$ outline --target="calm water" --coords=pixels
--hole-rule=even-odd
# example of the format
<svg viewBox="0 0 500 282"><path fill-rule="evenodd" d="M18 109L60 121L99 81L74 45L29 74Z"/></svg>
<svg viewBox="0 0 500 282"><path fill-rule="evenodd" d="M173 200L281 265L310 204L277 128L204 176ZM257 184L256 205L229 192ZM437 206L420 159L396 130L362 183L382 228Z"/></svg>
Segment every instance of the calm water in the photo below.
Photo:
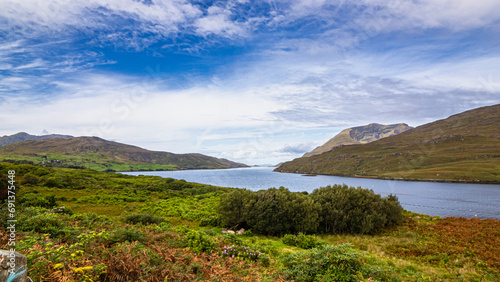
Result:
<svg viewBox="0 0 500 282"><path fill-rule="evenodd" d="M244 168L220 170L195 170L173 171L137 172L124 172L124 174L137 175L154 175L186 180L186 181L226 187L245 188L254 191L283 186L294 192L304 191L311 192L316 188L336 184L346 184L350 186L368 188L381 195L385 196L391 193L397 195L403 207L410 211L436 216L472 217L500 219L500 185L459 184L449 183L417 182L379 180L318 175L314 177L303 176L299 174L280 173L272 172L273 168L265 167L258 167L254 168Z"/></svg>

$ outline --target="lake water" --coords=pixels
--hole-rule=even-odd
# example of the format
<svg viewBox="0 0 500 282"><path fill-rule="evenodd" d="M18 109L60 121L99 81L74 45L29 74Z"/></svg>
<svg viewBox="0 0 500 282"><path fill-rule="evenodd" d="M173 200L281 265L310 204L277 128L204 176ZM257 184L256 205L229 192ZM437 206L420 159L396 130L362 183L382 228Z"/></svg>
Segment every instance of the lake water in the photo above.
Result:
<svg viewBox="0 0 500 282"><path fill-rule="evenodd" d="M372 189L376 193L386 196L391 193L397 195L402 206L407 210L418 213L444 217L450 216L457 217L472 217L500 219L500 185L442 183L380 180L319 175L314 177L295 174L272 172L273 168L267 167L246 168L215 170L195 170L140 172L122 172L131 175L154 175L186 180L186 181L225 187L244 188L254 191L283 186L294 192L305 191L311 193L315 188L338 184L345 184L352 186Z"/></svg>

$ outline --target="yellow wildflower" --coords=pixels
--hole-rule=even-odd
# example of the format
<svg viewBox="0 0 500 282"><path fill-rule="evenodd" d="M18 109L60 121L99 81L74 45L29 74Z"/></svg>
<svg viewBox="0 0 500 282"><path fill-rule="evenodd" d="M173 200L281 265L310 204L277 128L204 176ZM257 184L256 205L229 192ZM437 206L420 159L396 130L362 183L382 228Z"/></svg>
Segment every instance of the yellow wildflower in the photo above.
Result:
<svg viewBox="0 0 500 282"><path fill-rule="evenodd" d="M93 269L93 266L88 266L84 267L75 268L72 270L76 273L83 273L85 271Z"/></svg>

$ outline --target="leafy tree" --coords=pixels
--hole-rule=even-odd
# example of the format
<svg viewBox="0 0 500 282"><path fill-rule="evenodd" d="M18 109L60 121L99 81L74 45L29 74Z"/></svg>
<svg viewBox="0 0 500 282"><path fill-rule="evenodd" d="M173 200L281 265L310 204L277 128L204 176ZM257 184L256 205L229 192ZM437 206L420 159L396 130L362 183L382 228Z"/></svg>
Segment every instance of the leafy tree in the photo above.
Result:
<svg viewBox="0 0 500 282"><path fill-rule="evenodd" d="M289 192L287 188L280 187L279 189L273 188L266 190L261 190L257 192L255 203L249 213L248 223L254 232L270 235L280 235L286 233L292 233L293 223L290 212L289 197Z"/></svg>
<svg viewBox="0 0 500 282"><path fill-rule="evenodd" d="M319 225L319 217L321 209L320 204L316 203L310 196L299 193L294 193L288 192L288 216L292 223L292 229L294 233L300 233L315 232Z"/></svg>
<svg viewBox="0 0 500 282"><path fill-rule="evenodd" d="M373 234L381 228L398 223L402 220L402 209L397 199L392 195L387 198L383 198L379 195L368 189L349 187L346 184L323 187L314 190L311 195L314 200L321 205L321 217L320 228L328 233Z"/></svg>
<svg viewBox="0 0 500 282"><path fill-rule="evenodd" d="M220 214L221 220L223 226L239 228L248 228L248 215L255 201L255 193L251 191L242 189L238 189L220 196L220 203L216 210Z"/></svg>

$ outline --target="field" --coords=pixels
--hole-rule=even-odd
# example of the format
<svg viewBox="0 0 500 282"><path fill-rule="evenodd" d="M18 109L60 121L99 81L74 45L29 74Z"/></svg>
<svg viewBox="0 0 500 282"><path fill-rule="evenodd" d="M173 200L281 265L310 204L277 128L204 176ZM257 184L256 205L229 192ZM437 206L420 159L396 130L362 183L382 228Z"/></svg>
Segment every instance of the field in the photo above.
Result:
<svg viewBox="0 0 500 282"><path fill-rule="evenodd" d="M6 176L9 170L16 170L18 235L15 249L29 257L29 276L35 281L282 281L290 280L301 281L500 281L500 221L458 218L442 218L404 212L404 221L400 225L385 229L373 235L327 234L287 235L283 237L264 236L247 231L242 235L223 234L217 209L221 196L235 189L204 185L153 176L135 176L98 172L86 169L49 168L3 163L0 167L1 175ZM2 249L7 249L7 234L1 228L0 243ZM290 244L289 238L303 239L307 244ZM3 207L1 225L8 219Z"/></svg>
<svg viewBox="0 0 500 282"><path fill-rule="evenodd" d="M47 154L43 156L10 155L3 156L3 161L18 162L23 162L38 165L43 165L47 167L85 168L100 171L153 171L176 170L179 168L173 165L155 164L143 164L127 163L114 160L94 154L86 154L82 156L77 156L54 154Z"/></svg>

